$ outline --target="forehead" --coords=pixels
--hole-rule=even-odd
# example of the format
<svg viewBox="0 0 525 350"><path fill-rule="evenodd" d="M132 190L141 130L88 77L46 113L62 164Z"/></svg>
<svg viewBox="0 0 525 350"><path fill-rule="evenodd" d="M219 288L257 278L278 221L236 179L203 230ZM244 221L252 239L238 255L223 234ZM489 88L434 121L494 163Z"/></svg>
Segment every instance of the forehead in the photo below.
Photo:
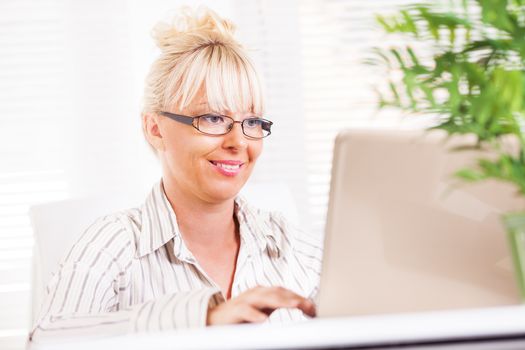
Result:
<svg viewBox="0 0 525 350"><path fill-rule="evenodd" d="M205 87L201 87L198 91L193 99L190 103L184 110L189 113L203 113L212 111L228 115L228 114L239 113L255 113L253 104L246 110L235 110L227 107L226 97L220 98L223 96L214 96L217 98L208 98Z"/></svg>

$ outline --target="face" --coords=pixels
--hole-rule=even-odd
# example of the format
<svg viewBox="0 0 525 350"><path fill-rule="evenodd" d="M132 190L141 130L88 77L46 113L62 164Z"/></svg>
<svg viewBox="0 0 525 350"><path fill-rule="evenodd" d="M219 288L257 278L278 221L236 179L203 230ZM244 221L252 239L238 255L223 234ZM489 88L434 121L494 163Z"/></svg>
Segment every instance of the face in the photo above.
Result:
<svg viewBox="0 0 525 350"><path fill-rule="evenodd" d="M164 182L181 194L194 197L209 203L219 203L234 198L248 179L263 148L263 140L249 139L244 135L240 124L236 123L229 133L219 136L212 136L203 134L194 127L180 123L160 115L155 115L158 129L158 145L153 145L157 149L163 166ZM189 107L181 111L173 110L167 111L190 116L196 116L212 112L219 112L240 121L254 114L249 112L213 111L209 107L205 94L201 92L196 97Z"/></svg>

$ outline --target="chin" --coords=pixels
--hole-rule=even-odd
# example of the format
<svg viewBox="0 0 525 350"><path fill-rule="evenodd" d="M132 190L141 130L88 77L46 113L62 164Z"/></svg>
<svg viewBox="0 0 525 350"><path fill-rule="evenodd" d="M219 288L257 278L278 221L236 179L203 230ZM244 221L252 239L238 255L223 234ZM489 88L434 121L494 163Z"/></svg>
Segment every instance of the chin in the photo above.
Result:
<svg viewBox="0 0 525 350"><path fill-rule="evenodd" d="M236 197L244 185L246 181L242 181L242 183L238 182L234 183L221 183L209 184L211 185L207 192L209 198L215 201L220 202L232 199Z"/></svg>

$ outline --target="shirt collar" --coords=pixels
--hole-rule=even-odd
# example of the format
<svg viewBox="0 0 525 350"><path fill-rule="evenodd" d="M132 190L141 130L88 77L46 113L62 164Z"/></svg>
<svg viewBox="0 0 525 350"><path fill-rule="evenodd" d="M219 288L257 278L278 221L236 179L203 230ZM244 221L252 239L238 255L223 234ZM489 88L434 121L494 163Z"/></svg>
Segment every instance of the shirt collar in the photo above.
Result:
<svg viewBox="0 0 525 350"><path fill-rule="evenodd" d="M138 238L138 245L137 256L141 257L153 252L161 247L176 236L180 236L180 232L177 223L176 216L164 192L162 182L160 180L153 188L142 207L142 211L141 216L142 226L140 234Z"/></svg>
<svg viewBox="0 0 525 350"><path fill-rule="evenodd" d="M174 254L178 259L192 262L194 257L184 243L177 222L176 215L164 192L162 181L159 181L153 188L142 207L142 228L138 240L137 257L142 257L157 250L173 239L173 246ZM244 243L249 255L254 252L263 252L267 249L269 254L276 256L280 255L282 242L281 235L275 234L277 229L273 224L270 214L262 211L249 205L243 197L239 196L235 200L235 214L238 220L241 239Z"/></svg>
<svg viewBox="0 0 525 350"><path fill-rule="evenodd" d="M253 207L241 196L237 196L235 203L235 211L239 224L240 235L247 245L255 249L260 252L267 250L270 255L279 257L282 250L282 238L281 234L277 234L278 228L275 226L270 213Z"/></svg>

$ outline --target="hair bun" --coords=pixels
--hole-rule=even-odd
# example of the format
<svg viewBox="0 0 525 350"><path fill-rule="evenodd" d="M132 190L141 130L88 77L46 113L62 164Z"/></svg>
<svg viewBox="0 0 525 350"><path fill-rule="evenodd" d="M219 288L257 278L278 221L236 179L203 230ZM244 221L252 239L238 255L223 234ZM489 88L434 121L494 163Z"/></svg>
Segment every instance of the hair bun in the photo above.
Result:
<svg viewBox="0 0 525 350"><path fill-rule="evenodd" d="M163 51L175 51L180 52L194 49L202 45L219 44L239 46L234 38L235 26L231 21L222 18L213 11L201 5L196 11L186 6L181 8L177 15L173 19L170 23L161 22L153 28L152 36L159 48Z"/></svg>

